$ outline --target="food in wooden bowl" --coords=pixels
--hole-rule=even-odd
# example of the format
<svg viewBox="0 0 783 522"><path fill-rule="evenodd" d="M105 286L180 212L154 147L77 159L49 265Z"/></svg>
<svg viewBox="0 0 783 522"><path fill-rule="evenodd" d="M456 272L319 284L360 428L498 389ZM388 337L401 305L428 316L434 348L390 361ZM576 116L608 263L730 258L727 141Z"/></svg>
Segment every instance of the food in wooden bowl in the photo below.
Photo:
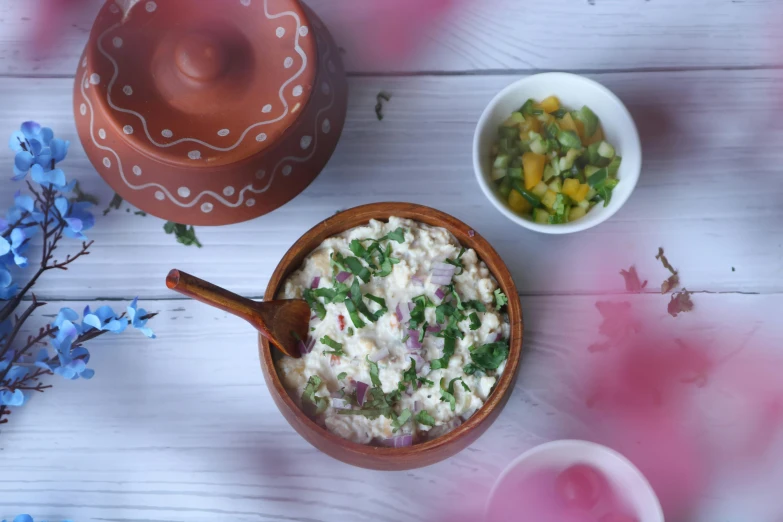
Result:
<svg viewBox="0 0 783 522"><path fill-rule="evenodd" d="M305 297L312 306L311 337L301 341L301 359L280 357L260 338L261 362L273 399L294 428L308 441L331 456L358 466L388 470L411 469L443 460L463 449L487 429L507 400L517 372L522 340L521 309L516 289L505 265L488 243L465 224L441 212L413 204L387 203L364 206L341 212L312 229L295 244L278 266L266 291L265 299Z"/></svg>
<svg viewBox="0 0 783 522"><path fill-rule="evenodd" d="M597 204L609 205L613 190L619 183L617 176L622 159L605 139L599 117L586 105L577 111L570 111L562 107L557 96L550 96L539 103L530 98L519 110L513 112L498 130L498 139L493 147L492 176L500 196L506 199L509 207L518 214L529 218L540 224L562 224L582 218Z"/></svg>

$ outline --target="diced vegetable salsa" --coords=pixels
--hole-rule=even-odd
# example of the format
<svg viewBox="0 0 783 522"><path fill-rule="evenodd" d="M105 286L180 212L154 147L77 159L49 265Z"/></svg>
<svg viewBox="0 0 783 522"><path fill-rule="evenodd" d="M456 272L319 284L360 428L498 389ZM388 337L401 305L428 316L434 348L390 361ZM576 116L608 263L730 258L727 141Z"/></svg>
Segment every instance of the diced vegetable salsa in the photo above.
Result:
<svg viewBox="0 0 783 522"><path fill-rule="evenodd" d="M576 111L570 111L562 107L557 97L551 96L539 103L530 98L499 127L497 143L493 146L491 174L500 195L514 212L541 224L561 224L582 218L598 203L609 204L613 190L619 183L617 176L622 158L616 154L615 148L605 140L603 130L598 117L587 105Z"/></svg>

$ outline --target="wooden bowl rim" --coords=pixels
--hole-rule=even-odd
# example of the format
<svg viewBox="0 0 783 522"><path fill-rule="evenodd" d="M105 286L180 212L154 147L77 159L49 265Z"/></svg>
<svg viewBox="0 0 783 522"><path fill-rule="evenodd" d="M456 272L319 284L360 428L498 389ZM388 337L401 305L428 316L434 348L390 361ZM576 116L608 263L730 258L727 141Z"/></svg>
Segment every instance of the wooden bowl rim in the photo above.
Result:
<svg viewBox="0 0 783 522"><path fill-rule="evenodd" d="M356 443L333 434L310 419L293 401L279 378L268 341L259 335L259 353L262 365L270 370L265 372L267 379L272 378L272 383L267 382L268 387L273 388L289 411L298 421L331 444L356 455L386 460L407 459L452 445L465 438L488 419L493 410L503 403L503 398L513 390L521 357L523 334L523 322L520 298L510 272L497 252L479 233L453 216L429 207L412 203L392 202L382 202L363 205L342 211L320 222L299 238L285 254L272 275L264 295L264 300L273 300L279 291L280 286L288 275L300 267L302 260L293 265L300 253L307 244L319 238L318 245L325 239L375 219L385 221L390 217L401 217L449 230L463 246L482 245L482 249L489 254L497 270L492 271L485 256L480 256L508 298L507 311L510 327L509 354L504 372L485 404L459 427L446 434L429 441L402 448L389 448Z"/></svg>

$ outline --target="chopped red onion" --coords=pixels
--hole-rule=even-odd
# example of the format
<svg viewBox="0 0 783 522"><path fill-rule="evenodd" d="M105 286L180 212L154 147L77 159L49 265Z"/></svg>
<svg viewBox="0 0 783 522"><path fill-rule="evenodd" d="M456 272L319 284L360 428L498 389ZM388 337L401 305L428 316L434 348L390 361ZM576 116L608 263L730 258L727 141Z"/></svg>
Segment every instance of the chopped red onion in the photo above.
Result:
<svg viewBox="0 0 783 522"><path fill-rule="evenodd" d="M438 325L431 325L427 327L426 330L429 333L437 333L441 331L441 327Z"/></svg>
<svg viewBox="0 0 783 522"><path fill-rule="evenodd" d="M351 406L349 402L344 399L340 398L332 398L331 401L331 406L336 409L351 409Z"/></svg>
<svg viewBox="0 0 783 522"><path fill-rule="evenodd" d="M455 272L456 268L456 266L447 263L441 262L437 262L432 265L432 270L433 272L438 271Z"/></svg>
<svg viewBox="0 0 783 522"><path fill-rule="evenodd" d="M315 339L308 337L306 342L302 340L298 340L297 346L302 356L311 352L315 344Z"/></svg>
<svg viewBox="0 0 783 522"><path fill-rule="evenodd" d="M418 374L426 376L427 375L431 372L431 368L430 364L425 362L419 369Z"/></svg>
<svg viewBox="0 0 783 522"><path fill-rule="evenodd" d="M503 336L502 332L498 332L497 336L496 334L495 342L499 342L499 341L503 340Z"/></svg>
<svg viewBox="0 0 783 522"><path fill-rule="evenodd" d="M418 369L420 368L425 364L425 360L419 354L414 352L414 353L408 355L408 360L412 358L415 362L417 370Z"/></svg>
<svg viewBox="0 0 783 522"><path fill-rule="evenodd" d="M382 349L377 351L368 357L373 362L377 362L386 358L389 356L389 352L388 348L384 348Z"/></svg>
<svg viewBox="0 0 783 522"><path fill-rule="evenodd" d="M445 296L445 294L442 288L438 288L435 293L435 294L439 299L443 300Z"/></svg>
<svg viewBox="0 0 783 522"><path fill-rule="evenodd" d="M421 406L420 401L414 401L413 409L413 413L419 413L420 410L421 412Z"/></svg>
<svg viewBox="0 0 783 522"><path fill-rule="evenodd" d="M342 283L346 281L350 276L351 274L347 272L342 271L337 274L336 278L337 282Z"/></svg>
<svg viewBox="0 0 783 522"><path fill-rule="evenodd" d="M343 398L344 395L342 391L340 390L336 390L338 391L331 392L330 395L331 398Z"/></svg>
<svg viewBox="0 0 783 522"><path fill-rule="evenodd" d="M417 330L408 330L408 338L406 341L406 346L410 351L414 351L418 350L422 348L422 344L418 341L419 333Z"/></svg>
<svg viewBox="0 0 783 522"><path fill-rule="evenodd" d="M380 443L382 446L395 448L399 448L412 446L413 442L413 438L412 435L401 435L394 437L390 438L381 440Z"/></svg>
<svg viewBox="0 0 783 522"><path fill-rule="evenodd" d="M468 232L468 236L472 238L473 237L475 236L475 231L472 229L471 228Z"/></svg>
<svg viewBox="0 0 783 522"><path fill-rule="evenodd" d="M319 285L320 281L320 276L317 276L313 278L311 285L311 289L317 289Z"/></svg>
<svg viewBox="0 0 783 522"><path fill-rule="evenodd" d="M433 273L432 277L431 277L430 281L433 285L442 286L451 284L453 275L453 273L446 275L447 274L440 275L437 273Z"/></svg>
<svg viewBox="0 0 783 522"><path fill-rule="evenodd" d="M406 390L406 394L411 397L414 391L413 387L410 383Z"/></svg>
<svg viewBox="0 0 783 522"><path fill-rule="evenodd" d="M366 394L369 388L369 385L365 383L360 381L356 381L356 391L357 401L360 407L364 404L366 398Z"/></svg>
<svg viewBox="0 0 783 522"><path fill-rule="evenodd" d="M396 315L399 322L402 323L408 322L410 319L410 311L409 306L403 305L398 304L396 310Z"/></svg>
<svg viewBox="0 0 783 522"><path fill-rule="evenodd" d="M424 284L424 279L417 275L416 276L412 276L411 280L418 285L420 285L420 286Z"/></svg>

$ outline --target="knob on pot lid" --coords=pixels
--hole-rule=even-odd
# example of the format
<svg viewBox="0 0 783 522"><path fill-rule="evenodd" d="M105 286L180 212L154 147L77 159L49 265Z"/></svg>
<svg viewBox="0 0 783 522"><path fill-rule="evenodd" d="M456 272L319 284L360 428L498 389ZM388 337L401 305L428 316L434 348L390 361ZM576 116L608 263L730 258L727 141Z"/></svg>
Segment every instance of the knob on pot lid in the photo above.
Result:
<svg viewBox="0 0 783 522"><path fill-rule="evenodd" d="M308 35L307 18L297 0L114 0L104 8L95 23L85 59L92 65L82 81L81 89L97 89L95 110L104 114L123 139L140 152L163 162L187 168L216 167L235 163L263 151L278 140L293 123L310 98L316 72L315 43Z"/></svg>

